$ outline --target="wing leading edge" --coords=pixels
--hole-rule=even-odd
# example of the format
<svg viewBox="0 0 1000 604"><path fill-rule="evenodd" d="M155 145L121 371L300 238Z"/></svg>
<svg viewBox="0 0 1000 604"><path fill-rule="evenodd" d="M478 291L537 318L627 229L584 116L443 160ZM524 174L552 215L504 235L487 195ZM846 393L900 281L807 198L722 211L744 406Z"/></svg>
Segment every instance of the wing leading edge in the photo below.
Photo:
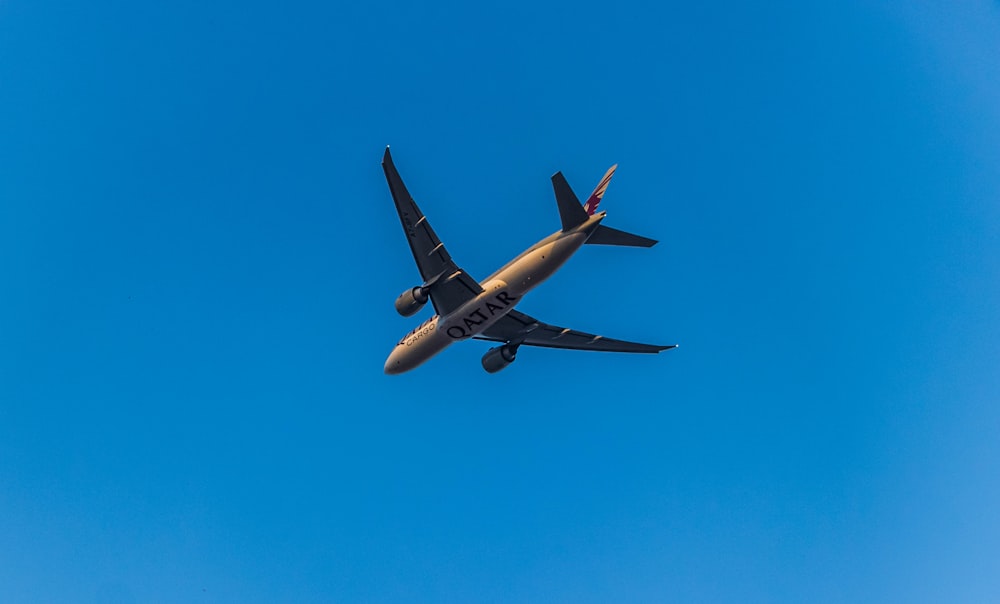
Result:
<svg viewBox="0 0 1000 604"><path fill-rule="evenodd" d="M479 284L453 261L450 255L409 193L393 163L388 146L381 163L405 234L418 269L437 313L443 315L451 312L483 291Z"/></svg>
<svg viewBox="0 0 1000 604"><path fill-rule="evenodd" d="M609 338L543 323L519 311L513 310L476 338L480 339L522 345L567 349L635 353L655 353L676 347L676 345L661 346L631 342Z"/></svg>

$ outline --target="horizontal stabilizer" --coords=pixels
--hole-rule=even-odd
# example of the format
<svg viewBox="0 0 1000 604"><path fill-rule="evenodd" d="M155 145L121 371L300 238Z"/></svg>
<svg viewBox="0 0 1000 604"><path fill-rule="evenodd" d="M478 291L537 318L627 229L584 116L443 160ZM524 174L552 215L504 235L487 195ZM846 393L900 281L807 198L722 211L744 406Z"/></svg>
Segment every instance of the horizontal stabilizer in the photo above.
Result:
<svg viewBox="0 0 1000 604"><path fill-rule="evenodd" d="M658 241L632 234L609 227L601 224L597 228L585 243L592 244L639 247L652 247Z"/></svg>
<svg viewBox="0 0 1000 604"><path fill-rule="evenodd" d="M562 231L568 231L588 220L588 215L570 186L561 172L558 172L552 176L553 189L555 194L562 223Z"/></svg>

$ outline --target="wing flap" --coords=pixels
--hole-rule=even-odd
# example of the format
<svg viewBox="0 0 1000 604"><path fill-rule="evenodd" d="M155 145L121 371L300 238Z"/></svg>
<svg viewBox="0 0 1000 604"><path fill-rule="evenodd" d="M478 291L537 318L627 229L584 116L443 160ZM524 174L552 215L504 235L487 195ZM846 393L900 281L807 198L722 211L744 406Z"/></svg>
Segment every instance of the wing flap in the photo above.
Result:
<svg viewBox="0 0 1000 604"><path fill-rule="evenodd" d="M459 269L408 191L393 163L389 150L387 147L382 162L386 178L405 234L423 282L428 284L431 301L438 314L446 314L457 308L483 291L477 282L463 270Z"/></svg>
<svg viewBox="0 0 1000 604"><path fill-rule="evenodd" d="M483 291L482 287L467 273L461 269L457 269L449 276L439 280L430 286L429 296L437 314L445 315L460 307Z"/></svg>
<svg viewBox="0 0 1000 604"><path fill-rule="evenodd" d="M476 338L479 339L542 347L582 350L634 353L655 353L676 347L676 345L663 346L624 341L543 323L519 311L512 310Z"/></svg>
<svg viewBox="0 0 1000 604"><path fill-rule="evenodd" d="M426 281L455 265L452 259L410 194L407 189L394 165L388 148L386 148L382 163L385 174L402 226L421 276Z"/></svg>

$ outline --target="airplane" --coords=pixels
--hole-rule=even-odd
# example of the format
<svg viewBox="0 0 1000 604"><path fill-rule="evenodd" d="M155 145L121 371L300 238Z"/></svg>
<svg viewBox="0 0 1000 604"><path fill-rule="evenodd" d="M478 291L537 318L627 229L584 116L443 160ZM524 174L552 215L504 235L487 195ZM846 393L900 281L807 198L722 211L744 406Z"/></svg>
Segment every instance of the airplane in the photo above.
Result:
<svg viewBox="0 0 1000 604"><path fill-rule="evenodd" d="M394 302L399 315L408 317L418 312L429 300L437 313L401 338L386 361L383 369L386 374L398 374L414 369L454 342L476 339L503 343L484 354L481 363L486 372L495 373L512 364L520 346L531 346L583 350L636 353L655 353L677 347L645 344L617 340L544 323L515 309L526 294L547 279L586 243L651 248L657 241L601 225L607 212L596 210L618 165L609 169L585 204L581 204L560 171L551 177L562 225L561 229L530 247L483 281L478 282L456 264L405 187L387 147L382 162L389 188L423 283L404 291Z"/></svg>

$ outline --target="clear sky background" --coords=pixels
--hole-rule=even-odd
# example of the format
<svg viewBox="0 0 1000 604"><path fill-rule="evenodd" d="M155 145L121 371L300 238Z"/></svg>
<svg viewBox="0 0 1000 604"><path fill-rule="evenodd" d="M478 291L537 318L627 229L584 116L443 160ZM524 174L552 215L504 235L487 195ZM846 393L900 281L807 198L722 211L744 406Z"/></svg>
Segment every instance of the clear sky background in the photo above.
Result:
<svg viewBox="0 0 1000 604"><path fill-rule="evenodd" d="M105 2L0 0L0 601L20 602L998 602L1000 584L1000 4L984 1L431 3ZM613 162L621 165L602 205L609 225L661 240L650 250L587 246L519 308L545 321L621 338L682 346L656 357L523 349L513 366L492 377L479 367L487 342L455 345L411 374L385 377L382 364L398 338L430 314L401 319L391 302L418 279L378 163L388 143L404 180L459 264L479 279L560 225L548 177L559 169L584 196Z"/></svg>

